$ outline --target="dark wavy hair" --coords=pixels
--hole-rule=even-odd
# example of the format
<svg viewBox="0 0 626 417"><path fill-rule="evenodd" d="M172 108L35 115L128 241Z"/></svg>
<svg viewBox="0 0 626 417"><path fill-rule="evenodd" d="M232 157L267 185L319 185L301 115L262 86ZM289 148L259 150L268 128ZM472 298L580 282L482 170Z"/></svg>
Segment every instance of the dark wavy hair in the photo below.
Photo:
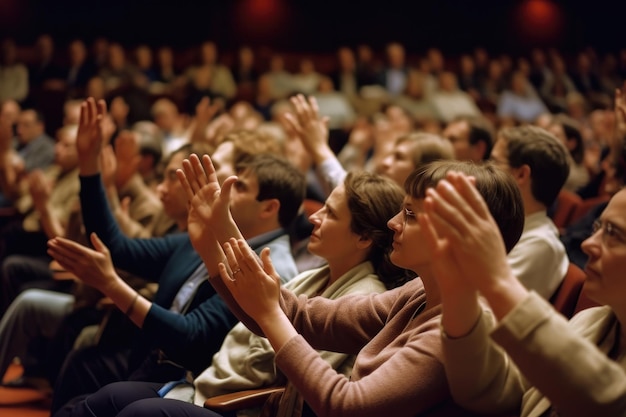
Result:
<svg viewBox="0 0 626 417"><path fill-rule="evenodd" d="M351 214L351 229L353 233L371 239L372 245L368 258L373 265L376 273L389 290L403 284L414 276L411 272L396 266L389 259L392 250L393 232L387 225L388 221L400 211L404 197L403 189L391 180L376 174L365 172L349 172L345 179L344 184L347 204Z"/></svg>

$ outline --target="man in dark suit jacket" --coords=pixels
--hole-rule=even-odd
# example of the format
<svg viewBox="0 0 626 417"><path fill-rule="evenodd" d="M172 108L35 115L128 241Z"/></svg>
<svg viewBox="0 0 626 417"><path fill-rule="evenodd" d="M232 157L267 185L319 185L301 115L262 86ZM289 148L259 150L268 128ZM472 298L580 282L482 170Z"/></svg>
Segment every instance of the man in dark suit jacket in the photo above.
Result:
<svg viewBox="0 0 626 417"><path fill-rule="evenodd" d="M89 120L84 116L77 141L80 157L81 191L80 195L85 227L88 234L95 233L109 249L115 267L159 282L159 289L151 302L139 295L118 277L95 277L85 270L75 269L69 264L62 264L91 285L102 291L140 328L131 349L101 340L100 345L76 351L69 355L55 386L52 411L58 415L79 415L82 402L76 401L59 411L60 407L74 397L93 392L109 382L127 379L165 382L182 378L186 370L197 373L206 368L228 332L237 321L207 281L207 273L203 263L193 248L186 232L153 239L130 239L122 234L111 215L101 183L98 160L100 146L97 129L94 137L89 130ZM270 246L276 268L281 268L280 274L291 278L297 274L286 230L296 217L304 195L305 179L296 169L281 159L267 155L252 156L238 164L239 181L232 205L233 217L243 216L241 221L249 226L244 234L255 251ZM165 171L164 190L173 199L178 196L186 210L186 197L174 173L183 161L174 155ZM83 247L76 247L82 257L91 256L96 252ZM82 110L86 113L86 106L92 106L91 115L95 115L95 102L90 98ZM52 242L51 247L54 256L54 247L62 242Z"/></svg>

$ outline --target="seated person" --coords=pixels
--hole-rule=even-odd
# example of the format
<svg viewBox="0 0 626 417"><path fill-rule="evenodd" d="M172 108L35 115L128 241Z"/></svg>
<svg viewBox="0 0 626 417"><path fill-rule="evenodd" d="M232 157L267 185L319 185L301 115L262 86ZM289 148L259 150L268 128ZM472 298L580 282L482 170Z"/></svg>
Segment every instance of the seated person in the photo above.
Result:
<svg viewBox="0 0 626 417"><path fill-rule="evenodd" d="M492 151L492 161L501 168L513 175L521 193L524 203L525 219L524 230L518 243L509 254L508 258L515 275L528 288L534 290L546 299L551 297L565 276L569 264L565 249L559 239L558 230L547 214L547 208L552 205L566 180L569 172L568 155L565 146L552 135L543 129L531 126L502 129Z"/></svg>
<svg viewBox="0 0 626 417"><path fill-rule="evenodd" d="M206 263L212 283L246 325L258 333L266 336L276 352L276 365L300 393L316 415L334 416L352 414L362 416L380 416L449 415L461 412L450 399L440 344L440 307L438 282L434 279L430 248L424 241L425 232L418 222L417 215L422 209L427 189L434 186L450 171L461 171L476 178L477 186L498 221L509 248L515 245L523 226L523 208L519 191L510 176L492 166L478 166L460 162L439 161L412 173L406 181L403 208L387 224L395 232L390 259L395 265L407 268L419 274L420 279L411 280L401 287L375 295L352 295L330 300L320 297L297 297L288 290L279 288L278 277L269 259L269 250L261 252L262 266L243 240L228 239L240 235L228 214L228 195L234 179L227 180L221 189L216 182L198 181L190 169L184 172L194 191L193 208L203 214L202 221L188 225L199 233L192 233L194 245ZM313 347L357 355L350 379L337 373L321 358ZM135 402L121 411L117 417L148 416L164 412L165 404L159 399L146 399ZM216 415L210 411L179 401L171 401L166 404L168 413L183 413L188 416ZM218 266L222 278L216 278L216 260L223 260ZM210 170L210 159L204 156L204 166ZM216 242L224 242L224 253L219 253L220 247Z"/></svg>
<svg viewBox="0 0 626 417"><path fill-rule="evenodd" d="M448 123L441 135L451 142L453 146L456 160L469 160L478 163L488 160L490 157L494 142L494 135L492 126L488 119L481 117L460 116Z"/></svg>
<svg viewBox="0 0 626 417"><path fill-rule="evenodd" d="M459 175L449 175L446 183L441 182L434 192L430 192L425 203L426 220L421 222L432 231L428 240L436 247L432 254L436 261L435 274L440 281L443 308L442 335L447 375L453 397L459 404L479 413L531 416L619 416L626 415L626 350L622 328L625 291L622 268L626 267L624 245L626 238L626 189L617 193L602 214L591 236L582 245L588 255L586 291L589 297L603 306L590 308L577 314L569 323L535 292L527 290L516 278L505 257L505 249L495 223L482 198L468 179ZM492 311L482 308L478 293L484 296ZM458 274L471 269L474 274Z"/></svg>
<svg viewBox="0 0 626 417"><path fill-rule="evenodd" d="M343 183L333 190L324 207L310 217L314 225L313 238L309 243L310 250L327 261L327 265L321 268L303 272L284 286L298 295L319 296L334 299L347 294L363 294L384 292L386 288L393 288L406 281L406 271L392 265L388 259L393 233L387 226L387 220L399 210L404 194L401 188L390 181L374 174L362 172L349 174ZM121 382L108 385L84 401L81 410L75 408L73 416L109 416L138 400L163 396L187 400L201 406L208 397L236 391L274 385L279 382L274 363L274 353L267 340L251 332L240 322L227 335L221 348L213 358L212 365L201 373L193 382L193 389L185 394L190 384L179 384L166 393L163 384L148 382ZM347 376L351 371L354 357L343 353L321 352L321 356L335 369ZM85 249L85 256L94 256L93 252Z"/></svg>
<svg viewBox="0 0 626 417"><path fill-rule="evenodd" d="M96 305L102 295L96 291L79 283L68 280L66 284L72 284L69 294L35 288L27 289L15 299L0 321L0 376L4 374L14 357L19 356L24 369L24 375L7 383L10 387L31 386L36 382L41 387L43 382L37 377L46 377L53 384L63 359L73 344L75 338L84 327L99 322L105 313ZM154 203L152 194L143 183L130 180L131 186L120 189L127 200L128 208L123 212L124 222L116 215L121 230L130 238L148 235L157 236L173 231L171 225L177 215L186 223L186 209L180 215L171 199L161 199L157 207ZM5 273L10 272L17 277L34 276L41 280L52 280L53 272L49 265L49 258L41 259L12 256L5 261ZM119 206L117 188L115 184L117 162L113 150L108 146L102 150L101 159L109 193L109 203L112 207ZM58 162L73 160L75 181L78 182L78 155L75 144L76 132L75 126L69 143L64 135L58 145L61 149L57 153ZM65 237L86 244L80 213L72 213ZM139 288L145 280L124 274L124 280ZM58 339L57 332L62 328L66 340L63 347L49 339ZM33 344L39 345L35 355L28 355L27 347ZM164 208L165 216L160 216L156 210ZM161 222L151 221L151 217L158 217ZM119 136L116 144L121 145L123 140ZM180 161L189 153L182 153ZM75 323L68 327L68 319ZM149 220L148 224L139 223ZM33 271L25 275L26 270ZM73 319L69 316L79 316Z"/></svg>
<svg viewBox="0 0 626 417"><path fill-rule="evenodd" d="M206 272L186 233L180 233L161 238L133 239L124 236L114 222L105 199L98 161L102 140L99 127L99 116L106 112L105 105L90 98L83 105L83 118L77 142L80 158L81 189L80 194L85 226L89 235L97 234L110 249L110 255L116 267L160 283L152 303L141 296L121 279L112 268L101 270L81 257L75 264L55 251L57 240L49 241L49 253L84 282L94 287L110 298L138 328L137 343L131 350L125 345L122 352L113 342L113 349L105 343L70 353L55 384L52 409L54 413L73 397L95 391L105 384L127 378L165 382L180 378L185 368L198 373L210 365L210 353L218 350L223 339L236 321L221 300L205 282ZM276 263L285 273L285 282L297 274L296 266L290 254L289 238L285 230L296 216L304 194L304 178L282 159L266 155L260 155L241 162L237 168L240 178L233 196L233 216L240 220L252 245L258 249L269 246L276 250ZM164 197L181 199L181 208L186 211L186 200L174 172L183 160L181 154L178 160L171 160L165 176L170 192ZM92 236L90 241L98 248L102 247L100 240ZM108 336L114 341L116 335L113 329Z"/></svg>

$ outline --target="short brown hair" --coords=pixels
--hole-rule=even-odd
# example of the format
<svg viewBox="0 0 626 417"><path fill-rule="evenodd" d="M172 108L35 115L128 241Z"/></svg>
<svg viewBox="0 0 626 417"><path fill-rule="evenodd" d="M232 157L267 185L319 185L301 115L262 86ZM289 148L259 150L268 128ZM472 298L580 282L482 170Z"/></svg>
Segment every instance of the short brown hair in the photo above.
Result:
<svg viewBox="0 0 626 417"><path fill-rule="evenodd" d="M271 154L258 154L256 155L249 155L236 163L235 169L238 174L247 171L251 172L257 179L259 192L256 198L259 201L276 198L280 203L278 215L278 220L283 228L288 229L292 224L296 217L304 199L306 188L306 181L304 175L285 159Z"/></svg>
<svg viewBox="0 0 626 417"><path fill-rule="evenodd" d="M415 144L412 155L413 164L417 168L425 164L438 160L450 160L454 159L454 150L450 142L435 134L420 132L415 132L399 137L396 141L396 145L405 142L411 142Z"/></svg>
<svg viewBox="0 0 626 417"><path fill-rule="evenodd" d="M513 248L520 238L524 224L524 207L519 189L512 176L489 163L479 165L465 161L438 161L427 165L411 173L405 183L405 192L413 198L420 199L425 198L427 189L436 186L439 181L445 178L446 174L451 171L456 171L476 178L476 188L485 200L490 212L497 224L504 241L507 253Z"/></svg>
<svg viewBox="0 0 626 417"><path fill-rule="evenodd" d="M534 126L507 127L499 132L500 139L507 141L507 156L509 167L518 168L524 165L529 165L531 173L531 191L535 199L548 207L552 205L562 188L569 175L569 163L568 159L569 153L564 144L553 135L544 129Z"/></svg>

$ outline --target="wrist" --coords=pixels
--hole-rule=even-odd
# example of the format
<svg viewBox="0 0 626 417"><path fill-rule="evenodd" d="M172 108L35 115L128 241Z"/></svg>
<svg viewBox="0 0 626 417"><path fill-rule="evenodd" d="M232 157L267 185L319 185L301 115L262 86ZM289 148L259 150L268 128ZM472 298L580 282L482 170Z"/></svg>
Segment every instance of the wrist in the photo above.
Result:
<svg viewBox="0 0 626 417"><path fill-rule="evenodd" d="M84 176L92 176L100 173L100 167L98 162L94 162L89 160L89 158L85 158L85 160L79 162L79 175Z"/></svg>
<svg viewBox="0 0 626 417"><path fill-rule="evenodd" d="M528 293L528 291L518 279L511 275L505 279L497 280L479 291L488 302L497 319L499 320L515 307Z"/></svg>
<svg viewBox="0 0 626 417"><path fill-rule="evenodd" d="M327 146L324 146L317 149L313 152L314 156L314 161L316 165L319 165L325 161L336 157L333 151Z"/></svg>
<svg viewBox="0 0 626 417"><path fill-rule="evenodd" d="M256 319L257 323L261 328L266 335L271 329L275 328L286 321L290 323L286 316L278 304L276 308L259 315Z"/></svg>

